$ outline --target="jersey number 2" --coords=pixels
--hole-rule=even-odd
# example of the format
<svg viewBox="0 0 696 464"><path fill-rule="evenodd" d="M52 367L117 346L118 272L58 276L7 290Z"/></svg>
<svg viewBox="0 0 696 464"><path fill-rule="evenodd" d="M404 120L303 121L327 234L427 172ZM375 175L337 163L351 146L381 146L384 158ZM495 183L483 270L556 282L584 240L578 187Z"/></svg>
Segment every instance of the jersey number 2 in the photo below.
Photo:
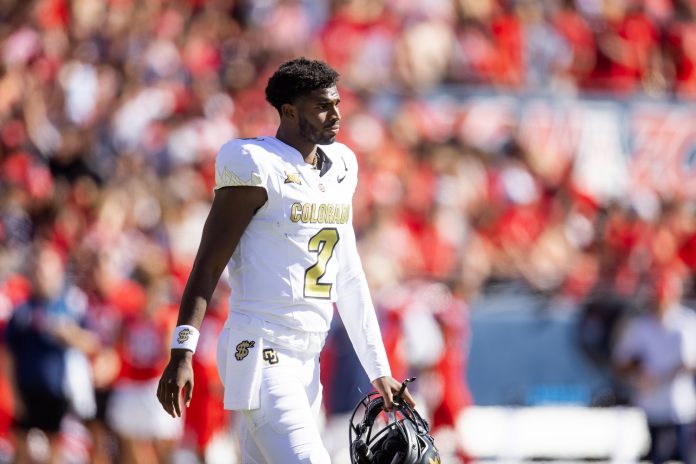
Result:
<svg viewBox="0 0 696 464"><path fill-rule="evenodd" d="M323 283L318 281L326 272L327 264L333 255L334 249L339 240L338 230L334 228L324 228L310 238L307 249L311 252L318 253L317 260L315 264L305 270L304 293L305 297L329 299L331 294L333 283Z"/></svg>

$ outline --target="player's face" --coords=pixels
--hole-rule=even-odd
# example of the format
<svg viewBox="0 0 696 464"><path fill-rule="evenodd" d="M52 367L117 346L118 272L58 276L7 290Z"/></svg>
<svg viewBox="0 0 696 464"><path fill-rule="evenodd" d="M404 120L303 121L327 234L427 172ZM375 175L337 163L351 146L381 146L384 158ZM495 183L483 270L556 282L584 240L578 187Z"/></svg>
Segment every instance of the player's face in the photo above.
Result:
<svg viewBox="0 0 696 464"><path fill-rule="evenodd" d="M313 144L327 145L334 142L339 130L340 114L338 107L340 100L339 94L336 85L328 88L316 90L303 97L297 102L299 131L301 137Z"/></svg>

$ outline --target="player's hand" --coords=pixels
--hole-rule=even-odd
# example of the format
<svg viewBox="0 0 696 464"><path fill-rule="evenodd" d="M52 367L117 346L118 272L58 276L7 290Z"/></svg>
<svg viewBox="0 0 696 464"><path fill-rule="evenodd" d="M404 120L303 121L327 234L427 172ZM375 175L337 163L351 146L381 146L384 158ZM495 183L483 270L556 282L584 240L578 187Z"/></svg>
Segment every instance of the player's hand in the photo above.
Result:
<svg viewBox="0 0 696 464"><path fill-rule="evenodd" d="M372 381L372 385L383 398L384 400L384 407L386 411L391 411L394 405L393 401L394 397L401 389L402 383L390 376L383 376L385 377L380 377ZM415 402L407 388L403 391L402 398L411 408L415 407Z"/></svg>
<svg viewBox="0 0 696 464"><path fill-rule="evenodd" d="M184 401L187 407L189 406L192 396L194 384L194 377L192 363L193 352L188 350L178 349L172 349L170 360L163 373L159 382L157 393L158 399L167 413L174 417L181 417L181 392L184 391Z"/></svg>

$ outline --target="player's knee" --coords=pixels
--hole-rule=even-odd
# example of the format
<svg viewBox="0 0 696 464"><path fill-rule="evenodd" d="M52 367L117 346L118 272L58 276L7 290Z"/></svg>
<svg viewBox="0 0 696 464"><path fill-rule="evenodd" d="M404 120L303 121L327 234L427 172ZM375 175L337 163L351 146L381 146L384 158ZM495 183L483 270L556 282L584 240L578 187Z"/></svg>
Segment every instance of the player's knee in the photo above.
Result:
<svg viewBox="0 0 696 464"><path fill-rule="evenodd" d="M306 427L291 432L284 436L285 440L281 439L275 441L275 450L279 451L282 456L277 456L281 459L276 459L279 463L296 462L306 464L330 464L331 460L327 451L317 433L313 433L312 427Z"/></svg>
<svg viewBox="0 0 696 464"><path fill-rule="evenodd" d="M331 459L326 449L322 446L320 449L316 449L313 453L311 457L311 464L331 464Z"/></svg>
<svg viewBox="0 0 696 464"><path fill-rule="evenodd" d="M298 456L300 458L300 462L304 464L331 464L331 460L329 455L326 449L322 446L315 445L305 451L307 452L300 452Z"/></svg>

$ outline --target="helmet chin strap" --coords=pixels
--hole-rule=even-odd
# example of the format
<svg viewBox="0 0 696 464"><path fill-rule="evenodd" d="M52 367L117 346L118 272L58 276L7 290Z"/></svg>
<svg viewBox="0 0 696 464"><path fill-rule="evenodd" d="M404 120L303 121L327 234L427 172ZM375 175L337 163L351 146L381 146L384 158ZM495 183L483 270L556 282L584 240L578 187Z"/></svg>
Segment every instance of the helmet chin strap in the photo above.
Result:
<svg viewBox="0 0 696 464"><path fill-rule="evenodd" d="M381 397L377 397L372 403L368 405L363 422L361 422L367 426L372 424L380 413L384 411L384 399ZM403 400L402 396L408 384L416 380L416 376L403 381L399 391L393 398L393 403L397 408L393 408L390 417L395 423L397 419L396 415L398 407L400 407Z"/></svg>
<svg viewBox="0 0 696 464"><path fill-rule="evenodd" d="M364 440L360 439L356 443L355 448L358 456L359 462L364 463L373 463L374 457L372 453L367 445Z"/></svg>
<svg viewBox="0 0 696 464"><path fill-rule="evenodd" d="M397 452L392 460L390 464L397 464L401 463L406 456L405 453L401 452Z"/></svg>
<svg viewBox="0 0 696 464"><path fill-rule="evenodd" d="M406 389L408 384L416 380L416 377L412 377L408 379L405 379L402 383L399 391L393 398L393 403L397 406L401 406L402 396Z"/></svg>
<svg viewBox="0 0 696 464"><path fill-rule="evenodd" d="M402 383L400 389L397 394L393 398L393 404L398 407L401 406L401 402L403 401L403 394L406 389L408 384L416 380L416 377L410 377L412 378L405 379ZM397 408L392 408L391 414L391 418L393 422L397 422Z"/></svg>

